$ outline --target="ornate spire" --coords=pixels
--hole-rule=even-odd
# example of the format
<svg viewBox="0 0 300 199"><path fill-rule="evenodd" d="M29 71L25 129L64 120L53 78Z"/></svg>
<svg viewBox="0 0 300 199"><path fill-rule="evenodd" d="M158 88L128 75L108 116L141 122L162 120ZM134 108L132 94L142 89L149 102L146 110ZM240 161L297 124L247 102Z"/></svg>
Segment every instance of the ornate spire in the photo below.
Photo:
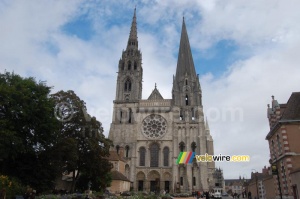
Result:
<svg viewBox="0 0 300 199"><path fill-rule="evenodd" d="M209 126L208 121L206 116L205 126L205 130L211 131L210 130Z"/></svg>
<svg viewBox="0 0 300 199"><path fill-rule="evenodd" d="M183 18L182 28L181 35L180 44L178 57L176 73L176 81L178 82L182 81L185 77L187 74L188 78L195 79L196 79L196 74L193 59L190 46L187 32L185 23L184 16Z"/></svg>
<svg viewBox="0 0 300 199"><path fill-rule="evenodd" d="M136 13L136 7L134 10L134 13L131 26L128 42L127 47L127 49L130 48L138 49L138 43L137 30Z"/></svg>
<svg viewBox="0 0 300 199"><path fill-rule="evenodd" d="M179 50L177 63L176 74L175 79L174 77L173 84L172 97L174 105L179 106L202 106L202 96L201 89L198 76L196 74L191 50L187 33L184 16L183 18L181 34Z"/></svg>

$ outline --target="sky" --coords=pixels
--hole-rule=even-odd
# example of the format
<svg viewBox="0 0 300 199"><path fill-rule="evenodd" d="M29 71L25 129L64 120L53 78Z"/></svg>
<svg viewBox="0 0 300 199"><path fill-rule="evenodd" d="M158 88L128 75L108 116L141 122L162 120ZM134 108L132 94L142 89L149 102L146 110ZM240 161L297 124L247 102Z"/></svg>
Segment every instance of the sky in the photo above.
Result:
<svg viewBox="0 0 300 199"><path fill-rule="evenodd" d="M113 100L115 96L118 62L127 43L134 7L137 11L138 39L143 58L143 100L149 97L156 83L160 92L165 99L171 99L172 79L176 69L182 19L184 15L196 69L200 77L204 109L214 141L215 154L234 155L250 155L251 161L247 163L217 163L217 167L223 169L225 180L241 177L250 178L252 171L261 171L262 167L268 166L269 154L268 142L264 139L269 131L267 115L267 104L271 103L271 95L275 96L279 103L286 103L292 92L298 92L300 83L300 11L299 13L300 1L296 0L241 0L237 1L231 0L166 0L162 1L146 0L137 1L123 0L88 0L44 1L0 0L0 72L11 71L24 77L34 77L38 80L46 81L48 86L53 86L53 93L62 90L74 90L79 97L86 102L88 112L102 122L107 137L112 117Z"/></svg>

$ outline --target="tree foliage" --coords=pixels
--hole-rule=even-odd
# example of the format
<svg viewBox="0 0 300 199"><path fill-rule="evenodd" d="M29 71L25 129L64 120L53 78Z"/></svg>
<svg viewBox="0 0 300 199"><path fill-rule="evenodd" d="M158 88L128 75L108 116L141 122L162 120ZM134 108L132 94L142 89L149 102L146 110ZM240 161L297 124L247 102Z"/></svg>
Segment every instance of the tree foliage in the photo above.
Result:
<svg viewBox="0 0 300 199"><path fill-rule="evenodd" d="M22 182L41 189L48 188L54 179L53 174L55 175L55 168L49 166L51 161L48 152L56 142L56 137L55 132L57 132L58 122L54 116L53 111L54 105L53 101L49 98L51 87L46 86L44 82L36 82L34 78L23 78L13 73L6 72L0 75L0 138L0 155L2 171L5 174L18 177Z"/></svg>
<svg viewBox="0 0 300 199"><path fill-rule="evenodd" d="M13 73L6 72L0 75L0 167L0 172L8 176L14 176L21 180L23 184L28 185L40 191L51 190L54 186L55 178L63 172L73 173L73 190L77 180L83 178L79 181L86 185L90 181L94 190L104 189L110 181L109 174L111 166L106 157L109 155L109 148L111 143L103 134L102 124L93 117L87 114L85 102L78 97L73 91L61 91L55 94L50 95L51 87L47 86L44 82L38 82L33 78L23 78ZM79 188L86 188L78 183Z"/></svg>
<svg viewBox="0 0 300 199"><path fill-rule="evenodd" d="M90 181L94 190L104 189L110 181L108 174L110 172L111 166L106 157L109 157L109 148L111 143L103 134L102 124L93 117L87 114L85 102L80 99L73 91L61 91L50 96L56 102L58 111L57 115L61 121L60 127L61 137L59 142L56 147L58 160L63 164L62 167L66 172L73 174L73 183L72 187L74 192L76 183L80 177L82 183L77 183L77 188L82 189L87 188L88 181ZM107 178L107 181L103 180Z"/></svg>

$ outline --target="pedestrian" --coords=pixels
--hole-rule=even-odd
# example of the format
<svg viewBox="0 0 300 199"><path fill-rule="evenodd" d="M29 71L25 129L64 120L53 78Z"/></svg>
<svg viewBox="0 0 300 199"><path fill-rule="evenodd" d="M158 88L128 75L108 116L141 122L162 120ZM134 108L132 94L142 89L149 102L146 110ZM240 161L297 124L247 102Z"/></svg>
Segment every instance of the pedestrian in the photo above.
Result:
<svg viewBox="0 0 300 199"><path fill-rule="evenodd" d="M251 192L249 190L248 195L248 199L251 199Z"/></svg>
<svg viewBox="0 0 300 199"><path fill-rule="evenodd" d="M209 192L207 192L209 191L205 192L205 198L208 199L209 199Z"/></svg>

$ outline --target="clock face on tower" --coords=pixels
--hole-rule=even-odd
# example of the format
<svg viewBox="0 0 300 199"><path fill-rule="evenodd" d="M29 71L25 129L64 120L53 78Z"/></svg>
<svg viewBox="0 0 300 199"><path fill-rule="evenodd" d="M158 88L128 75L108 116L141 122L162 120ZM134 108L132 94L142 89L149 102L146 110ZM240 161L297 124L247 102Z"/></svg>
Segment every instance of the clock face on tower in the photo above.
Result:
<svg viewBox="0 0 300 199"><path fill-rule="evenodd" d="M166 134L167 128L167 124L166 119L159 115L153 114L151 114L144 119L142 123L142 132L145 137L152 139L157 139L162 137Z"/></svg>

